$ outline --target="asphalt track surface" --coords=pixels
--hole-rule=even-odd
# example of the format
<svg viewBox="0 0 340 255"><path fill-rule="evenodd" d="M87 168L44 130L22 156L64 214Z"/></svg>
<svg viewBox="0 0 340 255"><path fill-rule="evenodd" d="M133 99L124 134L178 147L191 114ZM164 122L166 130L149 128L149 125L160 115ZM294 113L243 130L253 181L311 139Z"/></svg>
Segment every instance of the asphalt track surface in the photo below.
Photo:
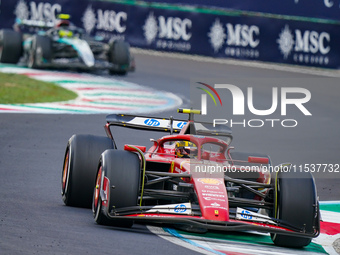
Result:
<svg viewBox="0 0 340 255"><path fill-rule="evenodd" d="M169 242L151 233L142 225L135 225L130 229L124 229L95 225L90 209L66 207L61 200L60 187L61 172L65 147L68 139L74 134L85 134L104 135L105 115L14 114L0 113L0 254L161 254L165 255L178 254L197 254L197 253ZM302 116L301 112L292 110L292 116L300 122L296 128L275 127L249 128L237 127L233 129L234 137L233 145L239 150L244 151L269 153L274 164L290 161L296 164L324 163L331 164L339 163L340 140L339 131L340 121L339 78L320 77L316 75L266 69L229 64L209 63L182 59L136 54L137 71L122 79L160 90L169 91L183 97L185 107L190 106L189 101L190 95L189 86L190 80L200 81L209 78L246 87L252 86L265 94L258 101L268 101L268 94L274 82L281 83L285 86L305 87L311 91L312 99L308 105L308 110L314 115L309 118ZM316 179L320 200L339 200L339 174L324 173L318 175ZM114 135L119 146L125 143L149 145L149 138L158 138L161 134L118 129ZM166 117L171 115L177 118L186 118L176 113L168 111L156 115Z"/></svg>

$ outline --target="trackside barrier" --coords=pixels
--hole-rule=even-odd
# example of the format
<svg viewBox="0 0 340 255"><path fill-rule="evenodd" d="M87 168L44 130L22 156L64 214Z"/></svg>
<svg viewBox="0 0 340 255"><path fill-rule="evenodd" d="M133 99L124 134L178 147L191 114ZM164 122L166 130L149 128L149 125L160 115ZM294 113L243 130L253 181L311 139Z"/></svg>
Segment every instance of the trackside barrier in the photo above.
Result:
<svg viewBox="0 0 340 255"><path fill-rule="evenodd" d="M42 21L53 22L59 13L67 13L71 15L71 21L88 33L104 40L109 40L113 37L123 39L129 42L131 46L146 49L171 52L176 52L221 58L227 58L319 67L340 69L340 28L339 3L327 1L330 19L325 19L323 15L317 14L316 7L306 8L306 16L293 16L303 14L303 7L301 3L297 9L282 8L283 0L276 7L271 3L270 8L263 5L249 5L248 10L244 4L241 10L236 10L237 4L232 1L233 6L205 6L206 1L199 1L202 5L190 5L191 0L178 0L176 4L125 0L120 1L90 0L75 1L67 0L44 1L32 0L0 1L0 23L2 28L11 28L17 18L31 24L41 24ZM270 11L275 14L260 12L262 7L264 11ZM35 32L31 27L30 32Z"/></svg>

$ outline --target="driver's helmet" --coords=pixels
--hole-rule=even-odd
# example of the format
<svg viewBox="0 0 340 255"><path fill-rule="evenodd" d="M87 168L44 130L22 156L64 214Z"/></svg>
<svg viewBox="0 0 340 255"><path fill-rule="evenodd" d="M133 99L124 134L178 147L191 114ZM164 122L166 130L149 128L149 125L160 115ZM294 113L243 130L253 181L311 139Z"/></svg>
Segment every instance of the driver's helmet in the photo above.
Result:
<svg viewBox="0 0 340 255"><path fill-rule="evenodd" d="M61 29L57 31L59 32L58 33L59 37L63 38L64 37L69 37L69 38L73 37L73 32L71 30Z"/></svg>
<svg viewBox="0 0 340 255"><path fill-rule="evenodd" d="M197 157L197 154L198 152L196 144L193 143L188 141L178 141L177 143L176 141L175 150L176 156L180 158L193 158Z"/></svg>
<svg viewBox="0 0 340 255"><path fill-rule="evenodd" d="M55 27L62 27L66 28L64 27L69 27L71 24L69 20L71 16L68 14L59 14L58 17L58 19L56 23L55 22Z"/></svg>
<svg viewBox="0 0 340 255"><path fill-rule="evenodd" d="M55 28L57 29L59 37L63 38L64 37L73 37L73 33L71 29L70 30L71 24L72 23L68 20L70 17L70 15L66 14L59 14L58 16L59 20L55 23Z"/></svg>
<svg viewBox="0 0 340 255"><path fill-rule="evenodd" d="M70 21L66 20L59 20L55 23L55 27L60 28L58 27L66 28L70 26Z"/></svg>

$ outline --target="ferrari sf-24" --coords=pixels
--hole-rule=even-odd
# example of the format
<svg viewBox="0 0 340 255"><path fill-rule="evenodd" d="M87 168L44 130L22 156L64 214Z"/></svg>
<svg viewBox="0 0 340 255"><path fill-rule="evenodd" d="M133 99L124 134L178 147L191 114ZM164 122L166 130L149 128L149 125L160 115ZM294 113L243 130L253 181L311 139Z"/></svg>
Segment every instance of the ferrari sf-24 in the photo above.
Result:
<svg viewBox="0 0 340 255"><path fill-rule="evenodd" d="M254 231L270 233L273 242L278 246L291 247L305 247L320 233L320 215L315 183L311 173L290 171L289 164L283 164L272 167L270 157L263 154L238 152L231 146L232 134L229 126L200 122L194 122L194 114L200 114L199 110L179 109L180 112L189 114L189 120L176 120L172 118L157 118L117 114L107 115L105 129L107 136L74 135L68 140L63 165L61 187L62 199L66 205L92 208L94 219L98 224L122 227L130 227L135 223L169 225L188 231L199 232L210 231ZM119 148L114 138L113 130L115 126L136 129L165 132L170 134L157 139L150 139L151 145L149 149L140 145L126 144Z"/></svg>

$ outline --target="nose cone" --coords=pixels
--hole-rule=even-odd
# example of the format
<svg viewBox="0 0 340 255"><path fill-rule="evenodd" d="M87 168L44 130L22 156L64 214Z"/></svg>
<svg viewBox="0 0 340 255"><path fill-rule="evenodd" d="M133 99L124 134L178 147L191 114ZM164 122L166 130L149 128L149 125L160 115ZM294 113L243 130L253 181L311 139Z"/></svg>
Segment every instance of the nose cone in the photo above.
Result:
<svg viewBox="0 0 340 255"><path fill-rule="evenodd" d="M86 41L80 40L79 45L79 49L78 51L79 55L85 64L85 65L89 67L93 67L95 63L95 59L91 49Z"/></svg>

